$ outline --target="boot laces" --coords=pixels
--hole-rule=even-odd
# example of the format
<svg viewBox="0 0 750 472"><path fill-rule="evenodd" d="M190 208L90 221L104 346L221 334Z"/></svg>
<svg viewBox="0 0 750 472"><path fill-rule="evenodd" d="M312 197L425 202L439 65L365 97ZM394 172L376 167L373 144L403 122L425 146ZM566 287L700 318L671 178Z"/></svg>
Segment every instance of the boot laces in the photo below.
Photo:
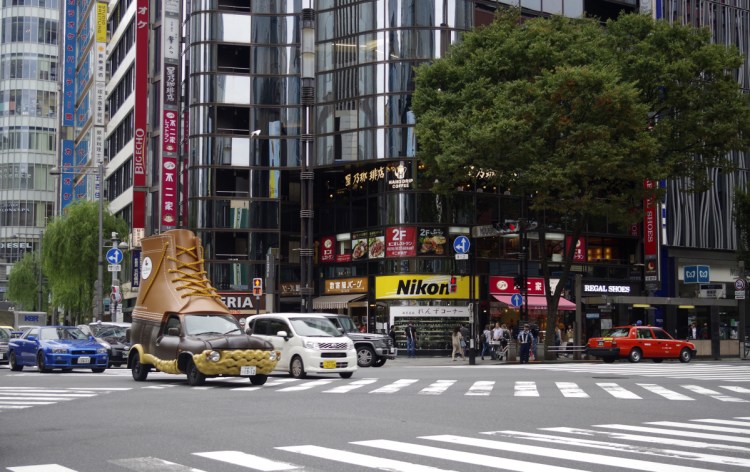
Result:
<svg viewBox="0 0 750 472"><path fill-rule="evenodd" d="M176 245L176 257L168 256L168 260L175 262L177 268L168 270L169 273L181 274L173 280L175 282L182 282L183 284L176 287L177 291L186 290L187 292L182 294L181 298L193 296L201 296L213 298L220 298L206 276L207 272L203 269L204 265L204 260L202 256L202 247L198 246L194 246L189 248ZM195 259L191 262L184 262L177 258L186 254Z"/></svg>

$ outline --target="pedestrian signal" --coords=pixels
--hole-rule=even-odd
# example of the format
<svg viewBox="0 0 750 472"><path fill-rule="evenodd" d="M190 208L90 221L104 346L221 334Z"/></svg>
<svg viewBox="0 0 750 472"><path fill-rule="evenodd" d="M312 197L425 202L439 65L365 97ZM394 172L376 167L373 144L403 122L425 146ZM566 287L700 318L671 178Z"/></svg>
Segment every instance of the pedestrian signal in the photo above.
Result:
<svg viewBox="0 0 750 472"><path fill-rule="evenodd" d="M455 293L457 290L457 280L455 276L451 276L450 278L449 287L449 293Z"/></svg>
<svg viewBox="0 0 750 472"><path fill-rule="evenodd" d="M255 296L259 296L263 295L263 285L262 278L254 278L253 281L253 295Z"/></svg>

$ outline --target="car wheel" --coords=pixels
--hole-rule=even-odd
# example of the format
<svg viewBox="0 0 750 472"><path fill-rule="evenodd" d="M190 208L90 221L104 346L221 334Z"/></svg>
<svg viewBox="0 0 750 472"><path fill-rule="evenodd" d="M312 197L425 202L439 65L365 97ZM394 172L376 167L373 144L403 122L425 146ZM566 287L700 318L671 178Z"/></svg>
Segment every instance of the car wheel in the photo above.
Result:
<svg viewBox="0 0 750 472"><path fill-rule="evenodd" d="M10 369L13 371L22 371L23 369L23 365L18 364L15 352L11 350L9 358Z"/></svg>
<svg viewBox="0 0 750 472"><path fill-rule="evenodd" d="M642 351L638 348L633 348L630 353L628 357L628 360L633 363L637 363L641 361L642 357Z"/></svg>
<svg viewBox="0 0 750 472"><path fill-rule="evenodd" d="M250 381L252 385L263 385L267 382L268 376L264 374L257 374L259 375L250 376Z"/></svg>
<svg viewBox="0 0 750 472"><path fill-rule="evenodd" d="M604 363L614 363L615 359L614 357L603 357L602 359Z"/></svg>
<svg viewBox="0 0 750 472"><path fill-rule="evenodd" d="M359 367L368 367L372 366L376 358L374 350L368 346L361 346L357 348L357 363Z"/></svg>
<svg viewBox="0 0 750 472"><path fill-rule="evenodd" d="M139 356L136 353L132 369L132 375L134 380L139 381L146 381L151 366L147 364L141 364Z"/></svg>
<svg viewBox="0 0 750 472"><path fill-rule="evenodd" d="M40 351L39 351L37 355L37 365L39 372L44 373L49 373L50 369L46 366L45 361L44 353Z"/></svg>
<svg viewBox="0 0 750 472"><path fill-rule="evenodd" d="M687 363L691 361L692 357L692 355L689 349L685 348L680 352L679 358L680 362L685 363Z"/></svg>
<svg viewBox="0 0 750 472"><path fill-rule="evenodd" d="M339 374L341 378L348 379L352 377L353 373L354 372L341 372Z"/></svg>
<svg viewBox="0 0 750 472"><path fill-rule="evenodd" d="M380 367L384 365L386 363L387 359L388 358L382 357L378 357L372 365L374 367Z"/></svg>
<svg viewBox="0 0 750 472"><path fill-rule="evenodd" d="M651 360L655 363L660 363L664 360L661 358L655 358Z"/></svg>
<svg viewBox="0 0 750 472"><path fill-rule="evenodd" d="M292 360L290 364L290 368L289 372L292 377L296 378L301 379L306 377L306 373L304 369L304 364L302 360L299 356L295 356Z"/></svg>
<svg viewBox="0 0 750 472"><path fill-rule="evenodd" d="M93 373L103 373L106 369L107 368L103 368L99 367L101 368L93 368L91 369Z"/></svg>
<svg viewBox="0 0 750 472"><path fill-rule="evenodd" d="M204 384L206 380L206 376L200 372L194 362L190 360L187 370L187 378L189 386L200 386Z"/></svg>

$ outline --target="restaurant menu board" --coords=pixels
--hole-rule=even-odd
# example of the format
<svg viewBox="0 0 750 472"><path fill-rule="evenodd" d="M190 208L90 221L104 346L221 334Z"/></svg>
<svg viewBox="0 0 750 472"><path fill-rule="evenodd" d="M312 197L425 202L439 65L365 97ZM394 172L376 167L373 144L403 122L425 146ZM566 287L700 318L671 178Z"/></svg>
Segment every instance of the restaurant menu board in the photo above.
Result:
<svg viewBox="0 0 750 472"><path fill-rule="evenodd" d="M447 238L445 235L445 230L441 228L419 228L417 239L417 249L418 255L443 255L446 251Z"/></svg>
<svg viewBox="0 0 750 472"><path fill-rule="evenodd" d="M416 227L388 227L386 230L385 240L386 248L385 256L389 258L394 257L410 257L416 255Z"/></svg>
<svg viewBox="0 0 750 472"><path fill-rule="evenodd" d="M352 233L352 260L377 259L385 257L385 238L383 234L378 232L359 232L355 233Z"/></svg>

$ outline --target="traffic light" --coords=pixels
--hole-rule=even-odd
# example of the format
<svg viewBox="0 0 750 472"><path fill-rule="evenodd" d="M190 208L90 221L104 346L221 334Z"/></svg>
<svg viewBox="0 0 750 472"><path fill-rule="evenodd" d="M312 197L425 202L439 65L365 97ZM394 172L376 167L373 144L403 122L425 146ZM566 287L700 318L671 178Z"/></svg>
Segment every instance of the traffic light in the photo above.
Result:
<svg viewBox="0 0 750 472"><path fill-rule="evenodd" d="M521 275L516 275L514 278L514 286L515 288L520 290L523 286L524 282L524 277Z"/></svg>
<svg viewBox="0 0 750 472"><path fill-rule="evenodd" d="M262 296L263 294L263 285L262 278L253 278L253 295L256 296Z"/></svg>
<svg viewBox="0 0 750 472"><path fill-rule="evenodd" d="M450 278L449 285L449 293L455 293L457 290L457 280L455 276L451 276Z"/></svg>

